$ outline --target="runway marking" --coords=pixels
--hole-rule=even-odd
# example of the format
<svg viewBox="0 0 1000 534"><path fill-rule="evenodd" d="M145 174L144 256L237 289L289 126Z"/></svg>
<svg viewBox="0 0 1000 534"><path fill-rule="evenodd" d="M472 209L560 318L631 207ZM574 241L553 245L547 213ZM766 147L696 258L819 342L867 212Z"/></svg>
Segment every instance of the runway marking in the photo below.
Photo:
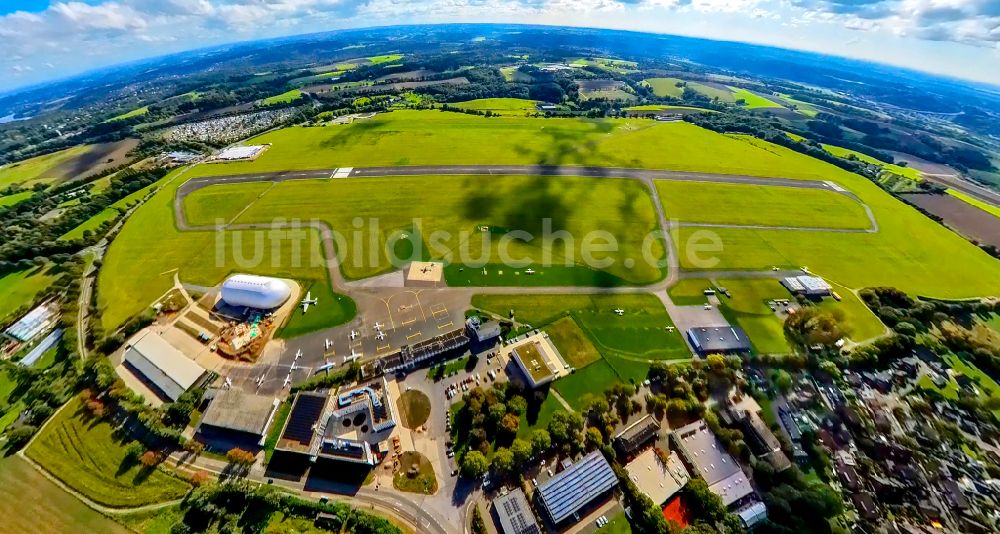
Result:
<svg viewBox="0 0 1000 534"><path fill-rule="evenodd" d="M362 341L360 340L356 341L358 342L354 342L349 345L352 348L357 347L362 345Z"/></svg>
<svg viewBox="0 0 1000 534"><path fill-rule="evenodd" d="M434 318L438 318L439 315L448 315L448 310L446 306L439 304L431 305L430 309Z"/></svg>
<svg viewBox="0 0 1000 534"><path fill-rule="evenodd" d="M381 352L388 349L391 349L391 345L390 344L386 344L377 347L376 352Z"/></svg>
<svg viewBox="0 0 1000 534"><path fill-rule="evenodd" d="M422 335L422 333L418 332L417 333L411 334L406 336L406 339L409 340L413 338L418 337Z"/></svg>
<svg viewBox="0 0 1000 534"><path fill-rule="evenodd" d="M454 325L453 322L450 321L446 324L440 324L438 327L438 329L442 329L450 327Z"/></svg>
<svg viewBox="0 0 1000 534"><path fill-rule="evenodd" d="M410 319L406 321L401 322L401 326L405 326L413 323L417 320L415 316Z"/></svg>

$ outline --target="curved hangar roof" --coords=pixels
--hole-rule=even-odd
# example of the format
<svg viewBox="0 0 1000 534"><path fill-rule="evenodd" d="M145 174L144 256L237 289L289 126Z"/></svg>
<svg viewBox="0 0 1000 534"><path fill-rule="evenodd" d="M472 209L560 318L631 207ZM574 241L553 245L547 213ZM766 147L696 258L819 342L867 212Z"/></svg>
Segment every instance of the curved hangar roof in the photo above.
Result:
<svg viewBox="0 0 1000 534"><path fill-rule="evenodd" d="M222 300L229 305L237 307L248 307L260 309L272 309L281 306L291 296L291 290L287 284L280 280L273 278L252 275L238 274L230 277L223 283L221 293Z"/></svg>

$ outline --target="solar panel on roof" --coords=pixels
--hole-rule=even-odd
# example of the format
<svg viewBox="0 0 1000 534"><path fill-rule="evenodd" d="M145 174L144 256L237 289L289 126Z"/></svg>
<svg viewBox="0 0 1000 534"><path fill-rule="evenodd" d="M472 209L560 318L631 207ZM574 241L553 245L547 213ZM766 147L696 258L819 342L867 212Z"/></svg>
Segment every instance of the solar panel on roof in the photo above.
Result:
<svg viewBox="0 0 1000 534"><path fill-rule="evenodd" d="M617 478L610 466L600 452L595 451L538 487L542 501L554 522L558 523L570 516L598 496L616 485Z"/></svg>
<svg viewBox="0 0 1000 534"><path fill-rule="evenodd" d="M310 443L312 439L314 426L321 416L326 403L326 397L311 395L300 395L295 402L282 437L289 440L295 440L305 445Z"/></svg>

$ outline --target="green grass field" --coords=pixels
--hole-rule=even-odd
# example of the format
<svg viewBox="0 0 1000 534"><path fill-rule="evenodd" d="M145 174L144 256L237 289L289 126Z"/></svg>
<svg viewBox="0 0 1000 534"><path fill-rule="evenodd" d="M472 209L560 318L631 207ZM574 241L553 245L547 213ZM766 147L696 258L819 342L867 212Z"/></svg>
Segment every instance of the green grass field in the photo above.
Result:
<svg viewBox="0 0 1000 534"><path fill-rule="evenodd" d="M718 285L727 289L731 293L732 299L719 294L721 312L729 321L742 327L749 337L757 353L772 353L781 354L790 352L790 347L784 336L782 320L775 315L766 303L774 298L785 299L791 298L790 293L775 280L771 279L719 279Z"/></svg>
<svg viewBox="0 0 1000 534"><path fill-rule="evenodd" d="M846 288L834 286L834 290L842 298L839 302L831 298L826 298L818 305L822 308L832 310L838 309L845 314L846 329L851 339L857 342L861 342L885 334L886 328L872 311L853 292Z"/></svg>
<svg viewBox="0 0 1000 534"><path fill-rule="evenodd" d="M232 185L212 185L201 189L185 198L183 203L185 216L189 225L196 226L214 225L219 222L228 223L245 208L261 196L272 187L273 183L261 182Z"/></svg>
<svg viewBox="0 0 1000 534"><path fill-rule="evenodd" d="M319 299L317 305L313 307L311 312L303 313L301 307L296 307L286 323L275 336L282 339L290 339L308 333L344 324L354 318L357 312L356 303L349 297L336 293L332 289L327 276L320 279L315 281L302 280L303 290L312 293L313 298Z"/></svg>
<svg viewBox="0 0 1000 534"><path fill-rule="evenodd" d="M372 65L378 65L388 63L392 63L396 62L400 60L404 57L402 54L389 54L383 55L373 56L366 58Z"/></svg>
<svg viewBox="0 0 1000 534"><path fill-rule="evenodd" d="M510 241L510 257L529 260L533 264L545 263L545 250L551 250L551 276L541 268L536 276L521 275L524 284L547 283L554 285L608 285L600 272L585 267L581 253L584 236L596 229L609 232L618 239L619 250L609 254L594 253L596 259L610 258L615 263L603 270L629 284L651 283L664 276L657 267L638 260L632 268L625 267L625 258L642 258L641 247L646 236L657 227L655 211L645 186L636 181L570 177L546 178L511 176L499 181L484 176L392 177L393 188L386 189L384 178L341 180L310 180L278 183L237 218L238 223L268 222L277 217L325 220L344 237L341 269L347 278L359 279L387 272L393 268L384 251L387 243L401 232L436 240L423 243L425 252L417 255L422 259L438 259L454 264L474 266L465 273L471 276L481 272L480 257L494 263L501 257L501 241L508 230L523 230L536 237L531 242ZM260 184L241 184L197 191L187 197L186 203L199 203L204 190L209 196L228 190L241 199L255 196ZM551 219L551 234L564 229L575 237L571 247L563 240L548 248L543 219ZM358 218L378 221L375 244L366 232L358 236L352 223ZM522 285L512 277L515 269L507 269L508 278L489 277L475 281L487 285ZM229 217L242 208L219 201L213 216ZM662 258L662 241L657 240L652 253ZM486 234L477 229L484 225L496 229ZM437 240L435 236L446 232L450 238ZM419 219L419 231L413 230L414 218ZM368 256L374 250L377 254L374 264ZM488 245L491 255L482 255ZM580 271L578 278L568 271Z"/></svg>
<svg viewBox="0 0 1000 534"><path fill-rule="evenodd" d="M547 326L546 331L564 359L571 367L581 368L600 359L600 354L577 324L572 317L564 317Z"/></svg>
<svg viewBox="0 0 1000 534"><path fill-rule="evenodd" d="M126 527L132 532L143 534L171 534L172 527L183 520L185 512L179 504L152 510L116 515L115 520Z"/></svg>
<svg viewBox="0 0 1000 534"><path fill-rule="evenodd" d="M735 103L736 99L732 91L728 88L722 88L697 82L687 81L687 87L711 99L717 99L721 102L726 103Z"/></svg>
<svg viewBox="0 0 1000 534"><path fill-rule="evenodd" d="M608 362L602 359L574 372L569 375L554 382L552 387L566 400L575 411L582 411L588 400L597 396L601 396L604 390L621 379Z"/></svg>
<svg viewBox="0 0 1000 534"><path fill-rule="evenodd" d="M640 105L624 108L625 111L636 112L659 112L682 111L695 111L709 113L715 113L716 111L703 108L688 106L676 106L668 105L648 104L646 105Z"/></svg>
<svg viewBox="0 0 1000 534"><path fill-rule="evenodd" d="M111 118L104 122L112 122L131 118L148 114L149 110L149 106L144 106L121 114Z"/></svg>
<svg viewBox="0 0 1000 534"><path fill-rule="evenodd" d="M260 103L265 106L288 103L298 100L303 97L303 92L298 89L293 89L283 93L265 98Z"/></svg>
<svg viewBox="0 0 1000 534"><path fill-rule="evenodd" d="M173 222L174 195L182 180L174 180L136 211L109 248L98 277L98 305L104 326L109 329L115 328L145 309L170 288L175 270L183 281L201 285L217 285L229 274L241 272L301 280L325 280L327 275L317 232L304 232L285 240L271 240L267 231L246 231L217 234L213 232L179 232ZM181 171L175 171L165 181Z"/></svg>
<svg viewBox="0 0 1000 534"><path fill-rule="evenodd" d="M33 191L23 191L12 195L0 196L0 208L14 205L20 202L29 198L33 195Z"/></svg>
<svg viewBox="0 0 1000 534"><path fill-rule="evenodd" d="M455 103L448 105L461 109L484 111L490 111L502 115L507 115L522 116L526 113L532 113L537 111L538 101L514 98L487 98Z"/></svg>
<svg viewBox="0 0 1000 534"><path fill-rule="evenodd" d="M822 144L823 149L838 157L847 158L854 156L855 158L870 164L880 165L886 170L915 181L920 181L922 177L919 171L915 168L887 163L866 154L852 150L832 145Z"/></svg>
<svg viewBox="0 0 1000 534"><path fill-rule="evenodd" d="M811 118L816 116L820 111L811 103L795 99L788 95L783 94L779 94L779 98L784 102L795 106L796 111L805 116Z"/></svg>
<svg viewBox="0 0 1000 534"><path fill-rule="evenodd" d="M948 188L946 193L997 217L1000 217L1000 207L989 204L959 191Z"/></svg>
<svg viewBox="0 0 1000 534"><path fill-rule="evenodd" d="M46 269L35 269L13 272L0 276L0 322L5 321L19 308L32 302L37 294L49 287L56 278Z"/></svg>
<svg viewBox="0 0 1000 534"><path fill-rule="evenodd" d="M180 498L191 488L187 483L158 469L146 469L139 465L131 465L125 462L125 445L116 437L115 430L109 423L86 420L80 402L74 399L71 404L58 413L26 451L27 455L68 486L100 504L111 507L135 507Z"/></svg>
<svg viewBox="0 0 1000 534"><path fill-rule="evenodd" d="M707 279L700 279L686 278L680 280L673 286L668 289L668 295L673 303L680 306L691 306L702 305L707 302L707 298L703 291L710 288L711 284Z"/></svg>
<svg viewBox="0 0 1000 534"><path fill-rule="evenodd" d="M632 529L624 512L619 514L610 518L607 524L595 531L598 534L632 534Z"/></svg>
<svg viewBox="0 0 1000 534"><path fill-rule="evenodd" d="M6 165L0 167L0 189L13 184L21 184L28 187L36 183L49 183L65 177L52 175L57 168L86 153L92 148L88 145L81 145L60 151L40 156L19 162Z"/></svg>
<svg viewBox="0 0 1000 534"><path fill-rule="evenodd" d="M564 407L554 396L550 394L545 399L539 407L537 413L527 415L521 418L517 434L517 438L529 439L532 431L539 428L546 429L550 420L555 413L559 411L565 411Z"/></svg>
<svg viewBox="0 0 1000 534"><path fill-rule="evenodd" d="M785 132L785 133L788 137L794 141L799 142L806 141L806 138L800 135L790 132Z"/></svg>
<svg viewBox="0 0 1000 534"><path fill-rule="evenodd" d="M857 229L868 229L871 225L862 206L847 196L829 190L697 182L673 181L657 181L656 186L668 218L694 223L805 227Z"/></svg>
<svg viewBox="0 0 1000 534"><path fill-rule="evenodd" d="M777 108L781 108L781 105L769 99L742 88L730 87L733 92L733 98L738 101L742 99L744 107L748 109Z"/></svg>
<svg viewBox="0 0 1000 534"><path fill-rule="evenodd" d="M642 81L650 87L655 95L659 97L671 97L678 98L683 94L684 88L676 84L685 82L678 78L652 78Z"/></svg>
<svg viewBox="0 0 1000 534"><path fill-rule="evenodd" d="M129 530L88 507L71 494L64 491L31 466L26 460L16 455L0 459L0 512L4 519L0 531L15 533L42 532L98 532L112 534L126 534Z"/></svg>
<svg viewBox="0 0 1000 534"><path fill-rule="evenodd" d="M106 208L58 238L63 241L82 238L86 230L96 231L104 222L113 220L119 216L119 211L112 208Z"/></svg>
<svg viewBox="0 0 1000 534"><path fill-rule="evenodd" d="M981 395L988 397L1000 394L1000 386L994 380L973 364L962 359L955 355L948 353L941 358L955 371L959 372L969 377L980 390ZM924 375L918 381L918 385L923 389L937 392L946 399L955 400L959 398L960 386L954 378L950 378L944 387L940 388L935 385L928 375ZM995 417L1000 419L1000 409L992 411Z"/></svg>

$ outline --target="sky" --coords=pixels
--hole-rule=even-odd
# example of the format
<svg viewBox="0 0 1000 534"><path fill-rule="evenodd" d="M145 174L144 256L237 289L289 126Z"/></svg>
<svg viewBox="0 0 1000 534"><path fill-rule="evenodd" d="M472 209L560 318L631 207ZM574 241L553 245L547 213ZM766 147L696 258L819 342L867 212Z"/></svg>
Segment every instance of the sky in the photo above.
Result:
<svg viewBox="0 0 1000 534"><path fill-rule="evenodd" d="M51 80L118 63L224 43L339 29L398 24L471 22L548 24L634 30L755 43L876 61L956 77L1000 85L1000 0L274 0L84 0L80 1L0 0L0 90Z"/></svg>

